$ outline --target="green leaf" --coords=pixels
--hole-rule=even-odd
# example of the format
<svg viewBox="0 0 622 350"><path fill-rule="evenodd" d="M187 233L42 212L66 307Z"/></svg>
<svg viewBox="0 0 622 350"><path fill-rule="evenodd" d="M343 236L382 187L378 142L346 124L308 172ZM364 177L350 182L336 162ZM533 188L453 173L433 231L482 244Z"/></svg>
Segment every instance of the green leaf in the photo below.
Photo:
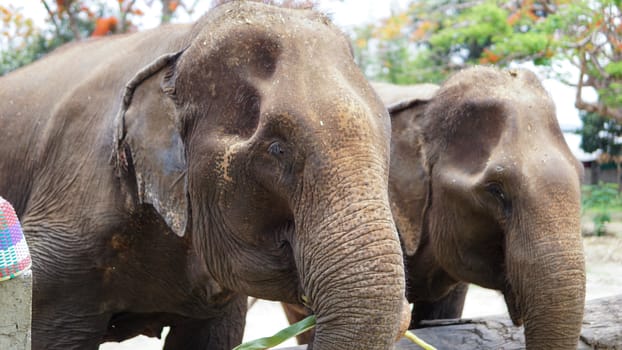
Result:
<svg viewBox="0 0 622 350"><path fill-rule="evenodd" d="M427 343L413 333L407 330L404 336L411 341L419 346L425 350L436 350L436 348Z"/></svg>
<svg viewBox="0 0 622 350"><path fill-rule="evenodd" d="M622 62L611 62L605 66L604 69L608 74L618 78L622 78Z"/></svg>
<svg viewBox="0 0 622 350"><path fill-rule="evenodd" d="M316 323L315 315L312 315L278 332L274 335L270 337L261 338L244 343L234 348L233 350L262 350L274 347L280 344L286 340L312 329Z"/></svg>

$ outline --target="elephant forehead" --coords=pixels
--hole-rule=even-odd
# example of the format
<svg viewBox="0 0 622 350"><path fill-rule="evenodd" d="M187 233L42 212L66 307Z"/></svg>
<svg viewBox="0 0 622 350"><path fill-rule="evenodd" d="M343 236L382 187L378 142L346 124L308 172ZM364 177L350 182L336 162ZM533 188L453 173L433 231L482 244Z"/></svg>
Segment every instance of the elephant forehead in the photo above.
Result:
<svg viewBox="0 0 622 350"><path fill-rule="evenodd" d="M309 109L316 113L304 113L310 117L328 118L326 114L319 111L322 105L338 106L343 115L367 115L371 112L364 106L377 98L354 63L348 41L341 31L327 21L322 15L306 10L279 9L257 4L244 6L236 4L228 11L220 11L219 16L207 16L194 27L194 38L178 64L177 94L183 100L189 95L193 101L206 105L221 98L234 98L242 104L255 98L261 105L262 111L279 108L284 109ZM376 101L374 115L381 115L383 111L382 104ZM286 101L290 106L279 106L279 101ZM209 18L213 21L205 23Z"/></svg>
<svg viewBox="0 0 622 350"><path fill-rule="evenodd" d="M196 23L191 34L198 46L206 50L217 49L222 46L231 43L235 43L246 36L251 37L258 35L270 35L274 40L285 43L287 42L299 44L306 47L311 47L321 40L324 44L333 42L336 36L342 37L343 42L347 42L344 35L322 14L311 10L291 9L277 7L251 2L231 2L218 7L208 13Z"/></svg>
<svg viewBox="0 0 622 350"><path fill-rule="evenodd" d="M369 86L365 81L360 81L358 76L348 76L334 66L324 68L322 74L310 74L303 72L296 73L289 70L285 67L280 67L277 71L271 82L260 86L259 90L262 94L261 104L262 124L269 124L273 122L287 128L296 129L302 135L325 135L319 140L326 140L331 139L335 144L355 140L362 140L372 138L388 139L390 132L390 121L386 111Z"/></svg>

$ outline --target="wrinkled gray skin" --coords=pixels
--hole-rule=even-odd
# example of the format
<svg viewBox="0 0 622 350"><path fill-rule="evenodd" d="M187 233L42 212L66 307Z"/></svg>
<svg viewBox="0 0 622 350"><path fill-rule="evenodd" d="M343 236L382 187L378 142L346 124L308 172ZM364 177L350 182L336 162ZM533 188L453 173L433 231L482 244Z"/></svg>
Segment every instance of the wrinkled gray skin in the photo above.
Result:
<svg viewBox="0 0 622 350"><path fill-rule="evenodd" d="M171 326L165 349L230 349L242 339L247 295L296 303L305 296L318 321L313 349L389 349L410 317L405 305L403 259L388 200L390 119L384 107L353 62L347 39L324 17L311 11L278 9L257 3L230 2L213 10L193 25L167 26L150 31L69 45L33 64L0 78L0 194L15 205L33 255L34 287L32 349L96 349L101 342L122 340L138 334L158 336L163 326Z"/></svg>
<svg viewBox="0 0 622 350"><path fill-rule="evenodd" d="M579 182L583 169L570 152L564 140L556 118L554 104L533 73L524 70L504 71L477 66L454 75L441 87L430 84L403 86L375 83L374 88L388 107L392 118L391 162L389 186L392 212L401 237L407 275L407 298L414 304L410 328L416 328L420 320L461 317L468 282L503 292L512 319L516 325L524 324L527 349L576 349L582 320L585 289L585 273L579 222ZM286 305L289 322L301 319L305 310L298 306ZM307 336L298 339L305 343Z"/></svg>

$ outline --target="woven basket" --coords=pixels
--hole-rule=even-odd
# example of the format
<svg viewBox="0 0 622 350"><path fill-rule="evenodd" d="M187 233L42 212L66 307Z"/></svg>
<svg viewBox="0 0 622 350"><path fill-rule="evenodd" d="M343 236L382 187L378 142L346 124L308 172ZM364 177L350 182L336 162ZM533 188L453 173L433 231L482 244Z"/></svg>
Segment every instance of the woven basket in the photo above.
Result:
<svg viewBox="0 0 622 350"><path fill-rule="evenodd" d="M0 196L0 282L17 276L27 270L31 267L31 259L27 244L18 219L12 206Z"/></svg>

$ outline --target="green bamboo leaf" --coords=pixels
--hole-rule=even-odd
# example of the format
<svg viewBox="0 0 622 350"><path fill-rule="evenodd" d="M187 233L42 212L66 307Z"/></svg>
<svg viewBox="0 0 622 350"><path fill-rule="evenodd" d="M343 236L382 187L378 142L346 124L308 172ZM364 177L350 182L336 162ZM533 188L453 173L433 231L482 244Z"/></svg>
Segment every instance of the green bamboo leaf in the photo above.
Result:
<svg viewBox="0 0 622 350"><path fill-rule="evenodd" d="M316 323L315 315L312 315L278 332L274 335L270 337L261 338L244 343L234 348L233 350L262 350L274 347L289 339L307 331L313 328Z"/></svg>
<svg viewBox="0 0 622 350"><path fill-rule="evenodd" d="M436 348L427 343L413 333L407 330L404 336L411 341L419 346L425 350L436 350Z"/></svg>

